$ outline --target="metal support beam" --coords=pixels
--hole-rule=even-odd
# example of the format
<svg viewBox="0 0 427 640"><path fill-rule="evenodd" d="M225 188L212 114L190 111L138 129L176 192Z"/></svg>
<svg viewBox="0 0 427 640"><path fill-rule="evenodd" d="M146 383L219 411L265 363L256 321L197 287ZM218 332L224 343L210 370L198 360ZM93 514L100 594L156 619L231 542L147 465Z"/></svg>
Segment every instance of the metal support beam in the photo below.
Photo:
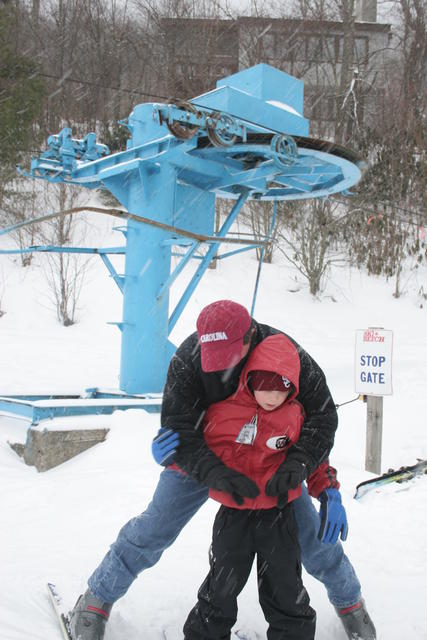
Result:
<svg viewBox="0 0 427 640"><path fill-rule="evenodd" d="M31 170L22 175L94 189L101 187L110 191L122 205L122 209L77 208L21 222L6 230L0 230L0 235L22 227L80 211L107 213L127 222L127 227L121 229L126 241L124 274L119 276L106 253L123 253L123 247L106 250L87 247L32 247L32 251L99 254L123 295L123 316L118 325L122 332L120 387L125 394L160 392L163 387L170 358L175 347L167 340L183 310L223 241L244 245L247 251L258 243L228 239L226 235L247 198L263 201L323 197L348 189L358 182L365 165L357 154L332 144L308 138L309 122L303 116L303 82L268 65L260 64L218 81L217 88L194 99L194 103L185 105L161 105L157 103L145 103L135 106L126 123L130 133L125 150L110 154L106 146L97 144L95 134L91 133L83 140L73 139L69 127L48 139L48 149L31 162ZM169 288L196 252L202 242L209 247L170 317L169 316ZM229 199L236 202L220 231L213 236L216 197ZM182 259L171 274L171 253L174 244L189 246ZM258 273L252 308L255 302L259 279ZM237 253L232 251L220 257Z"/></svg>
<svg viewBox="0 0 427 640"><path fill-rule="evenodd" d="M180 261L164 284L160 289L157 295L158 300L163 296L165 292L169 290L171 286L181 272L188 263L200 246L202 244L198 242L193 242L187 251L182 257Z"/></svg>
<svg viewBox="0 0 427 640"><path fill-rule="evenodd" d="M259 262L256 279L254 290L252 303L251 310L251 316L253 316L255 307L259 283L261 272L265 251L265 243L261 248L259 258ZM267 234L266 239L270 238L273 231L276 223L277 213L277 202L274 202L273 207L273 211L272 218L269 229Z"/></svg>
<svg viewBox="0 0 427 640"><path fill-rule="evenodd" d="M52 395L40 396L14 396L0 397L0 413L9 414L28 420L33 427L42 421L57 418L86 415L111 415L115 410L138 409L143 409L148 412L159 412L161 404L161 395L151 395L136 397L126 397L126 395L112 394L105 394L101 397L83 397L76 395L64 395L58 396Z"/></svg>
<svg viewBox="0 0 427 640"><path fill-rule="evenodd" d="M218 244L212 244L192 278L170 317L169 324L168 334L169 336L186 305L191 296L216 253L218 249ZM218 233L218 242L220 242L220 238L226 235L244 204L248 197L249 191L244 192L246 193L241 194Z"/></svg>

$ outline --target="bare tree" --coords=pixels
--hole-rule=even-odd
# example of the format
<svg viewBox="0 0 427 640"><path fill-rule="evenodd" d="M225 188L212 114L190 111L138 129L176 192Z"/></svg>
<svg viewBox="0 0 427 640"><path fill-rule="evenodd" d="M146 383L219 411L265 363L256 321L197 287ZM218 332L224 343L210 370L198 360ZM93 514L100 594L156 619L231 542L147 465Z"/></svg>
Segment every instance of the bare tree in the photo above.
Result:
<svg viewBox="0 0 427 640"><path fill-rule="evenodd" d="M209 0L135 0L140 17L146 24L146 38L150 45L152 70L151 75L155 80L152 85L160 96L167 96L170 100L177 99L187 100L199 94L214 88L217 80L238 70L238 28L226 4Z"/></svg>
<svg viewBox="0 0 427 640"><path fill-rule="evenodd" d="M44 245L58 247L59 252L46 253L45 258L44 272L46 281L49 288L49 299L56 310L58 320L65 326L70 326L76 322L77 305L88 270L91 258L67 251L67 249L77 245L84 239L85 224L81 218L77 219L72 215L60 215L56 218L43 224L38 236ZM47 185L44 195L45 206L47 210L56 211L60 214L65 211L76 206L80 192L75 188L61 184L56 186Z"/></svg>
<svg viewBox="0 0 427 640"><path fill-rule="evenodd" d="M396 296L401 289L400 274L407 255L417 261L425 246L417 235L420 225L426 226L427 195L426 130L426 0L394 0L394 7L400 11L400 24L394 30L399 37L389 43L387 25L377 25L375 38L371 40L354 17L356 0L294 0L285 4L277 0L251 3L251 18L236 18L226 1L196 0L94 0L88 3L84 0L35 0L17 4L14 40L17 52L31 51L33 58L41 63L49 89L42 118L35 123L38 131L43 129L51 133L69 123L78 136L94 129L103 135L116 151L126 143L123 129L111 123L126 116L137 101L170 97L188 98L213 88L217 79L249 65L266 62L304 80L306 100L305 113L311 124L311 135L358 147L371 163L372 169L359 186L354 208L366 211L341 228L340 241L357 265L367 267L369 272L396 275ZM308 250L308 220L312 214L312 231L316 229L315 221L327 216L313 206L292 205L296 216L279 216L279 233L305 242L301 255ZM253 202L247 207L254 235L263 236L270 223L269 205ZM17 202L16 215L32 215L30 203ZM301 213L305 232L296 233L295 219ZM339 246L330 240L324 259ZM58 245L67 234L66 228L57 230ZM22 244L33 243L34 238L17 238ZM322 255L320 242L317 256ZM271 260L271 251L264 257Z"/></svg>
<svg viewBox="0 0 427 640"><path fill-rule="evenodd" d="M3 214L1 217L2 223L6 226L12 226L29 219L33 219L37 217L39 203L40 185L25 178L20 178L16 177L14 181L10 181L8 190L5 195L3 201ZM33 255L30 251L26 252L25 249L35 244L39 228L38 224L20 227L10 233L13 238L22 252L19 255L22 267L27 267L31 265Z"/></svg>
<svg viewBox="0 0 427 640"><path fill-rule="evenodd" d="M273 214L274 202L264 202L256 200L251 200L246 203L240 216L243 222L252 230L253 236L256 241L263 242L268 238L268 242L262 251L259 246L256 250L256 255L259 261L262 255L262 261L269 264L272 262L274 246L277 238L278 229L277 218L276 223L273 228Z"/></svg>
<svg viewBox="0 0 427 640"><path fill-rule="evenodd" d="M151 57L145 33L145 24L135 19L135 12L130 10L130 1L118 2L114 0L47 0L43 3L33 2L31 11L21 10L19 47L31 51L34 57L42 65L42 74L48 88L43 117L39 122L43 130L52 133L64 125L73 126L80 136L91 130L101 132L114 121L127 116L134 105L149 86L152 78L146 63Z"/></svg>
<svg viewBox="0 0 427 640"><path fill-rule="evenodd" d="M427 104L427 86L424 69L427 63L426 24L426 2L421 0L404 0L394 3L401 11L401 23L395 28L394 55L384 64L382 89L375 102L376 112L360 132L359 142L362 153L370 160L370 170L357 189L357 201L360 208L365 210L365 216L354 221L350 220L345 231L347 245L358 265L365 265L370 273L396 277L394 296L399 297L404 286L402 278L404 268L413 269L427 257L427 246L420 230L425 228L427 221L427 130L426 126Z"/></svg>
<svg viewBox="0 0 427 640"><path fill-rule="evenodd" d="M286 258L308 281L310 293L314 296L321 292L329 267L333 264L346 263L347 258L343 249L338 242L338 228L343 222L344 215L339 205L328 200L323 199L307 202L289 203L282 205L281 212L282 223L278 231L276 245L279 250Z"/></svg>

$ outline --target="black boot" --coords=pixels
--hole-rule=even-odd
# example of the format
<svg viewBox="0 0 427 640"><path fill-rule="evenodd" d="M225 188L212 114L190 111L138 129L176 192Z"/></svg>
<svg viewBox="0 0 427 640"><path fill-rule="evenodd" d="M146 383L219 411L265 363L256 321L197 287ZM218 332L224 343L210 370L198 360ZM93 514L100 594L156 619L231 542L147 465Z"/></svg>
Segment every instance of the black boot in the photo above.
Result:
<svg viewBox="0 0 427 640"><path fill-rule="evenodd" d="M106 603L98 599L88 590L84 594L80 596L74 608L70 613L70 628L73 640L103 640L107 621L113 604Z"/></svg>
<svg viewBox="0 0 427 640"><path fill-rule="evenodd" d="M362 600L353 606L342 608L336 608L337 613L350 640L376 640L376 632L375 627L366 609L364 601Z"/></svg>

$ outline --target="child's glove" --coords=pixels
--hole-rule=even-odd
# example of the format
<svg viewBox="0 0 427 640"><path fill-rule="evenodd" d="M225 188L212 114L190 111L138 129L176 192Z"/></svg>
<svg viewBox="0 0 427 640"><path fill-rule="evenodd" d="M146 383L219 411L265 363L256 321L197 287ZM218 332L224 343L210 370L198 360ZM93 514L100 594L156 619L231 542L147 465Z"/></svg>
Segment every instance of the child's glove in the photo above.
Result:
<svg viewBox="0 0 427 640"><path fill-rule="evenodd" d="M341 496L339 490L330 488L323 491L319 497L320 503L320 509L319 513L321 521L318 534L318 539L327 544L335 544L340 536L342 541L346 540L348 533L348 527L346 513L341 501Z"/></svg>
<svg viewBox="0 0 427 640"><path fill-rule="evenodd" d="M161 427L152 442L152 454L155 461L162 466L167 466L173 463L176 450L179 444L179 435L174 430Z"/></svg>
<svg viewBox="0 0 427 640"><path fill-rule="evenodd" d="M231 494L234 501L239 506L243 504L245 497L251 498L255 498L260 494L258 487L255 482L243 474L226 467L222 467L219 471L219 473L215 478L215 474L211 473L206 482L210 488Z"/></svg>
<svg viewBox="0 0 427 640"><path fill-rule="evenodd" d="M296 489L306 478L308 474L307 466L302 460L300 456L296 457L289 454L285 460L280 466L270 480L266 484L265 490L267 495L272 496L278 496L286 494L291 489Z"/></svg>

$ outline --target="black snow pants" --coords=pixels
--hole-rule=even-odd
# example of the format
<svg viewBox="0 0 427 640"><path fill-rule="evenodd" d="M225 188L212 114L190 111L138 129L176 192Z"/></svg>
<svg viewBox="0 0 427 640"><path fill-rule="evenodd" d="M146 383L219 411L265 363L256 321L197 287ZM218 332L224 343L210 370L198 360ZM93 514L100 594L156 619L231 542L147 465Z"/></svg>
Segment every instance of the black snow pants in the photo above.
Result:
<svg viewBox="0 0 427 640"><path fill-rule="evenodd" d="M240 510L221 506L215 519L210 559L210 570L199 590L197 603L190 613L183 628L185 640L229 640L231 631L237 619L237 598L247 581L256 554L257 564L259 601L268 625L267 640L314 640L316 615L309 603L309 598L302 582L300 552L297 527L292 505L288 504L284 509L252 510Z"/></svg>

